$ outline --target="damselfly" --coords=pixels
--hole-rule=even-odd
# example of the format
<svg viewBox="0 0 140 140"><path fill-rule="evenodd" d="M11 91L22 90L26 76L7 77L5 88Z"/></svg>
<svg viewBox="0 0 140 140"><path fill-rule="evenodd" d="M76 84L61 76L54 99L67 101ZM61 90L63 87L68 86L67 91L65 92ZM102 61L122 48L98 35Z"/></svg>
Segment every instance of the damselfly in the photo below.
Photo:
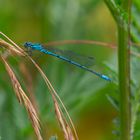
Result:
<svg viewBox="0 0 140 140"><path fill-rule="evenodd" d="M86 60L88 59L89 60L85 62L89 62L88 63L86 64L82 64L76 61L75 60L73 56L73 55L76 56L74 53L70 53L70 51L63 51L56 49L45 48L45 46L41 44L37 43L26 42L24 45L24 47L28 49L29 50L37 50L43 53L56 57L67 62L80 68L90 72L103 79L109 81L111 81L111 79L107 76L92 70L87 67L86 65L89 65L87 64L89 63L94 60L92 57L85 57Z"/></svg>

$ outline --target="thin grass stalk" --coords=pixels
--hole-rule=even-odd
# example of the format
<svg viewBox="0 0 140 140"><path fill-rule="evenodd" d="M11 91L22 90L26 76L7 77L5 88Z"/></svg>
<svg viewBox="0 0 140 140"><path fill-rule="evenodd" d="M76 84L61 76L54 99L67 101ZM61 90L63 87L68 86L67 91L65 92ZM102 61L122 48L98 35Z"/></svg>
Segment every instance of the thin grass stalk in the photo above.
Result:
<svg viewBox="0 0 140 140"><path fill-rule="evenodd" d="M118 20L117 26L118 24L118 63L119 69L118 67L119 73L119 82L120 100L120 121L121 127L120 125L121 132L120 139L123 140L131 140L131 133L130 135L131 129L131 112L130 95L130 42L130 23L130 18L127 19L129 20L122 20L121 24ZM124 0L126 1L122 2L122 8L123 8L126 13L127 11L128 16L130 16L130 9L131 5L129 0Z"/></svg>
<svg viewBox="0 0 140 140"><path fill-rule="evenodd" d="M62 129L64 134L65 140L75 140L74 135L73 137L73 133L66 120L64 116L62 110L61 112L61 108L60 108L58 103L55 97L56 96L52 96L53 98L55 109L56 116L60 125Z"/></svg>
<svg viewBox="0 0 140 140"><path fill-rule="evenodd" d="M66 113L67 116L69 120L75 135L76 139L79 140L75 127L71 118L66 108L61 99L53 87L48 79L44 73L41 69L30 56L29 58L33 63L39 71L43 78L48 87L51 94L53 98L54 101L55 97L54 99L55 96L60 102L63 108ZM55 102L57 101L56 99ZM62 114L62 111L61 112Z"/></svg>

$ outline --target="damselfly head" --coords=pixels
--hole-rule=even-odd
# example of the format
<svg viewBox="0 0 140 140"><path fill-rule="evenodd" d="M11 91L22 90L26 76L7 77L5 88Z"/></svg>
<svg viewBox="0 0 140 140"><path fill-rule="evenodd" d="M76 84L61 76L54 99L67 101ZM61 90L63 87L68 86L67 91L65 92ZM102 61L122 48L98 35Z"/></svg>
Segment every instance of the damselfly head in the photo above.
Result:
<svg viewBox="0 0 140 140"><path fill-rule="evenodd" d="M31 48L33 45L33 43L29 42L25 42L24 45L25 48Z"/></svg>

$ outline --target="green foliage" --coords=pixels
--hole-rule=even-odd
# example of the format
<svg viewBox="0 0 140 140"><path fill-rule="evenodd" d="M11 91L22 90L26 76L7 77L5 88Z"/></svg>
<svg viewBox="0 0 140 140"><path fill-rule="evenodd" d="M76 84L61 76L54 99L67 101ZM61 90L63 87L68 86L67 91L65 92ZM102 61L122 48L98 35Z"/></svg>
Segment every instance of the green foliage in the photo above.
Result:
<svg viewBox="0 0 140 140"><path fill-rule="evenodd" d="M26 41L45 42L52 40L81 39L86 39L105 40L106 42L115 40L115 35L114 31L115 29L114 22L108 18L105 5L101 1L93 0L84 1L86 0L70 1L59 0L41 1L15 1L14 6L8 1L0 1L0 8L1 10L0 15L1 19L0 28L18 42ZM63 101L72 117L78 126L76 121L85 116L87 112L92 110L101 104L103 108L108 109L105 100L109 100L114 108L113 112L119 112L120 102L118 93L119 91L118 79L117 58L115 52L110 56L111 51L104 48L94 47L86 45L74 45L68 46L59 46L64 49L65 48L84 54L94 55L96 59L96 65L91 68L105 73L112 78L112 82L108 83L87 72L86 72L68 64L47 56L40 57L39 63ZM15 96L8 76L3 66L0 62L0 134L0 138L8 140L25 139L35 139L34 133L27 117L26 111L19 104ZM43 80L40 75L28 61L26 65L32 78L32 82L34 94L37 104L38 104L40 117L43 123L42 128L46 136L46 129L45 123L49 124L49 126L56 127L53 103L49 92ZM139 57L132 55L131 60L131 94L132 116L131 128L133 140L139 140L139 135L140 123L139 119L140 99L140 78L139 80L140 62ZM139 36L140 26L139 22L140 4L139 0L133 0L131 32L132 41L139 42ZM122 19L128 21L128 16L121 6L121 0L115 0L107 6L112 11L117 7L117 12L113 15L115 20L120 20L120 25ZM20 62L23 63L20 58L10 58L10 62L16 73L21 81L22 85L26 88L27 84L24 80L25 78L19 70L20 66ZM120 136L120 122L118 116L113 120L114 126L114 133ZM135 48L132 46L131 52L139 53L139 48ZM53 136L49 139L52 140L57 139L57 137ZM53 132L47 132L50 136ZM110 2L106 0L106 4ZM105 14L101 18L101 14ZM8 9L11 12L7 12ZM109 58L110 61L106 60Z"/></svg>

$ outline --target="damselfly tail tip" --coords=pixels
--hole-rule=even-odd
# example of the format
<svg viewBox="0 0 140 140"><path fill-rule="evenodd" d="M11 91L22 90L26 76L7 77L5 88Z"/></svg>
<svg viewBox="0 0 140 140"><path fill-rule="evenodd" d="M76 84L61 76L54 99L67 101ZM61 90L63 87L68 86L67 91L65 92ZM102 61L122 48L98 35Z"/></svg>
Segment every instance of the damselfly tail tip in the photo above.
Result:
<svg viewBox="0 0 140 140"><path fill-rule="evenodd" d="M101 76L104 80L112 82L110 81L112 81L108 76L104 75Z"/></svg>

